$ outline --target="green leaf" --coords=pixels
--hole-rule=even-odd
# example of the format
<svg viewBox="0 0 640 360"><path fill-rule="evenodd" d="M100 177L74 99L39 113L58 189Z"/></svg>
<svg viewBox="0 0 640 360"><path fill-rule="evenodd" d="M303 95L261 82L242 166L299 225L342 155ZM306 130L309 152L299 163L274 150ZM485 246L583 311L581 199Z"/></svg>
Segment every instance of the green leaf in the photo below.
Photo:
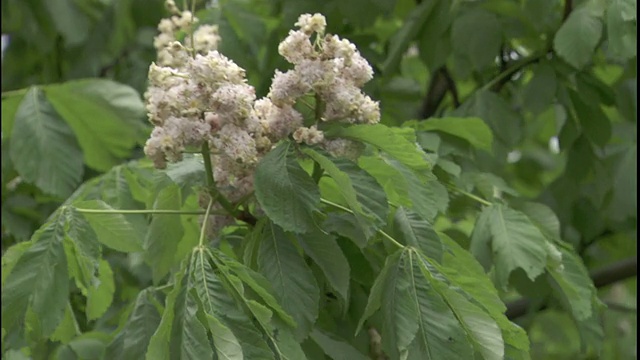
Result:
<svg viewBox="0 0 640 360"><path fill-rule="evenodd" d="M562 25L555 35L553 45L554 49L558 55L574 67L580 69L589 63L602 34L602 21L584 6L573 11Z"/></svg>
<svg viewBox="0 0 640 360"><path fill-rule="evenodd" d="M100 244L95 233L88 222L73 208L69 208L66 212L66 217L67 225L65 234L64 245L68 263L68 268L70 276L75 279L76 286L80 289L84 296L87 296L88 289L93 286L98 280L96 276L98 272L101 252Z"/></svg>
<svg viewBox="0 0 640 360"><path fill-rule="evenodd" d="M68 302L65 308L64 316L58 327L56 329L51 335L50 339L54 341L58 341L64 344L68 343L77 336L81 333L72 309L70 301Z"/></svg>
<svg viewBox="0 0 640 360"><path fill-rule="evenodd" d="M489 127L479 118L471 117L467 118L455 117L447 117L443 118L431 118L427 121L419 122L416 126L417 130L428 131L438 131L450 134L463 139L467 140L470 144L479 149L483 149L488 152L492 152L493 135Z"/></svg>
<svg viewBox="0 0 640 360"><path fill-rule="evenodd" d="M345 303L348 303L349 296L350 268L348 260L337 243L334 236L318 231L311 233L297 236L298 241L306 254L310 256L323 272L329 283L338 293L342 298Z"/></svg>
<svg viewBox="0 0 640 360"><path fill-rule="evenodd" d="M112 303L115 290L115 286L114 282L113 273L109 264L106 260L101 260L99 264L99 268L98 283L89 287L88 292L86 310L87 318L90 320L96 319L102 316L107 310Z"/></svg>
<svg viewBox="0 0 640 360"><path fill-rule="evenodd" d="M571 312L576 320L581 321L588 319L592 314L592 304L593 300L596 295L596 290L590 277L581 259L573 252L559 245L559 249L562 254L562 266L548 266L547 269L550 276L550 281L555 292L562 301L566 309Z"/></svg>
<svg viewBox="0 0 640 360"><path fill-rule="evenodd" d="M510 104L506 102L503 98L490 91L479 91L471 96L469 100L465 101L454 113L457 116L477 116L487 123L491 128L494 135L506 145L511 146L518 144L522 136L522 119L520 115L512 109Z"/></svg>
<svg viewBox="0 0 640 360"><path fill-rule="evenodd" d="M248 286L272 309L277 312L281 319L288 324L295 327L296 323L290 315L286 313L284 309L280 305L274 296L274 291L270 282L265 279L261 274L254 271L248 267L225 255L220 251L216 249L212 249L213 259L221 264L218 268L222 273L229 277L232 275L226 269L231 270L235 276Z"/></svg>
<svg viewBox="0 0 640 360"><path fill-rule="evenodd" d="M397 33L391 39L387 57L382 65L382 74L391 74L397 70L403 55L405 54L409 46L423 27L433 8L435 2L431 1L427 2L424 2L415 7L406 19L402 23L403 25Z"/></svg>
<svg viewBox="0 0 640 360"><path fill-rule="evenodd" d="M257 261L260 272L272 283L277 298L282 306L295 320L297 324L295 331L296 338L300 340L305 338L311 330L318 316L319 298L319 289L314 276L302 257L298 252L288 235L279 227L269 222L264 226Z"/></svg>
<svg viewBox="0 0 640 360"><path fill-rule="evenodd" d="M347 342L325 333L315 328L310 335L312 340L321 347L326 355L335 360L366 360L368 358Z"/></svg>
<svg viewBox="0 0 640 360"><path fill-rule="evenodd" d="M451 309L432 283L434 280L430 274L424 259L411 250L404 250L398 261L392 268L392 274L387 284L382 306L385 321L383 331L389 337L388 344L395 344L399 353L415 357L419 354L427 354L428 358L450 359L473 358L473 349L467 340L465 332Z"/></svg>
<svg viewBox="0 0 640 360"><path fill-rule="evenodd" d="M411 200L412 210L428 221L433 221L439 212L444 213L448 207L449 201L448 193L445 187L438 181L434 175L428 172L422 174L411 170L394 160L387 160L387 162L400 172L408 185L408 191L411 195Z"/></svg>
<svg viewBox="0 0 640 360"><path fill-rule="evenodd" d="M330 137L338 137L351 139L367 143L388 154L410 168L418 170L428 169L429 165L425 159L424 154L415 143L412 143L387 126L380 124L374 125L354 125L347 127L337 127L327 131L326 135Z"/></svg>
<svg viewBox="0 0 640 360"><path fill-rule="evenodd" d="M354 213L360 228L367 238L372 237L380 227L384 225L388 209L386 196L383 190L373 177L361 169L354 163L345 159L330 158L310 148L306 148L302 151L319 164L322 169L336 182L338 191L343 197L348 206Z"/></svg>
<svg viewBox="0 0 640 360"><path fill-rule="evenodd" d="M613 0L609 5L607 12L607 36L609 45L609 49L613 55L624 60L631 59L637 55L637 29L636 18L637 8L636 1L632 0Z"/></svg>
<svg viewBox="0 0 640 360"><path fill-rule="evenodd" d="M390 203L411 206L411 200L407 189L408 187L406 182L399 172L395 168L388 164L379 156L361 156L358 160L358 164L361 168L374 177L379 184L382 185L388 198Z"/></svg>
<svg viewBox="0 0 640 360"><path fill-rule="evenodd" d="M164 276L168 274L172 267L178 264L181 259L177 259L176 256L179 241L183 238L184 229L179 215L169 214L154 214L144 240L145 256L146 262L151 266L154 282L160 281ZM162 189L157 195L153 205L153 209L162 210L173 210L180 209L182 205L182 198L180 188L176 185L170 185Z"/></svg>
<svg viewBox="0 0 640 360"><path fill-rule="evenodd" d="M601 147L605 146L611 137L612 131L611 123L608 118L602 110L597 102L594 104L588 104L582 101L576 92L569 90L569 94L582 128L585 134L591 142Z"/></svg>
<svg viewBox="0 0 640 360"><path fill-rule="evenodd" d="M524 86L522 96L526 107L536 115L540 114L551 106L556 96L557 79L554 69L548 62L542 62L533 69L533 78Z"/></svg>
<svg viewBox="0 0 640 360"><path fill-rule="evenodd" d="M25 241L13 245L7 249L5 251L2 255L1 261L2 267L1 275L2 277L2 287L4 288L5 281L8 276L12 271L14 267L20 258L32 245L30 241Z"/></svg>
<svg viewBox="0 0 640 360"><path fill-rule="evenodd" d="M64 223L57 214L34 234L31 247L23 253L6 279L2 291L2 327L6 329L12 329L22 322L28 306L36 316L42 335L46 337L52 334L63 319L68 299L69 288L67 266L67 261L63 247L64 229Z"/></svg>
<svg viewBox="0 0 640 360"><path fill-rule="evenodd" d="M64 36L67 46L77 45L85 41L90 31L90 22L88 17L79 10L74 0L62 0L54 3L52 2L45 2L44 4L56 28L56 30Z"/></svg>
<svg viewBox="0 0 640 360"><path fill-rule="evenodd" d="M255 189L256 197L262 208L271 220L286 230L301 233L307 232L314 227L314 220L312 214L317 208L320 198L318 187L311 177L298 164L290 150L291 142L284 142L270 152L260 161L255 174Z"/></svg>
<svg viewBox="0 0 640 360"><path fill-rule="evenodd" d="M445 296L448 303L459 320L462 324L477 351L487 360L499 360L504 359L505 346L499 326L483 309L467 300L461 295L454 291L448 291Z"/></svg>
<svg viewBox="0 0 640 360"><path fill-rule="evenodd" d="M500 50L503 40L502 28L499 20L497 16L485 10L476 7L472 10L463 13L456 17L452 25L451 34L451 40L455 52L467 58L477 70L483 69L493 64L496 56L500 55Z"/></svg>
<svg viewBox="0 0 640 360"><path fill-rule="evenodd" d="M119 355L122 360L134 360L143 359L147 351L151 337L158 328L161 320L160 314L153 298L153 289L144 289L138 294L132 311L122 332L123 336L123 344L122 353Z"/></svg>
<svg viewBox="0 0 640 360"><path fill-rule="evenodd" d="M139 95L133 88L105 79L88 79L67 82L59 85L50 85L45 88L47 98L56 110L72 128L83 150L85 163L96 170L105 171L118 164L125 158L130 156L134 146L144 140L141 131L141 120L144 113L144 107Z"/></svg>
<svg viewBox="0 0 640 360"><path fill-rule="evenodd" d="M397 251L386 258L384 266L375 280L371 288L367 304L357 326L356 333L357 335L360 331L365 321L375 313L381 306L383 297L388 294L385 293L387 284L389 282L392 275L392 269L395 265L402 254L402 251Z"/></svg>
<svg viewBox="0 0 640 360"><path fill-rule="evenodd" d="M76 208L108 211L113 211L113 213L100 213L102 214L82 213L95 232L99 241L103 244L115 250L123 252L133 252L142 251L141 241L137 232L122 214L118 214L115 210L101 200L92 200L75 203Z"/></svg>
<svg viewBox="0 0 640 360"><path fill-rule="evenodd" d="M637 145L634 141L634 144L629 146L622 154L620 159L616 163L612 172L613 180L613 194L608 209L610 216L614 219L620 220L637 217Z"/></svg>
<svg viewBox="0 0 640 360"><path fill-rule="evenodd" d="M15 117L20 105L25 95L21 93L13 96L2 97L2 101L1 110L2 119L1 126L2 132L2 136L3 140L8 138L11 136L13 127L15 122Z"/></svg>
<svg viewBox="0 0 640 360"><path fill-rule="evenodd" d="M242 348L238 340L232 331L219 320L215 317L209 314L206 315L210 331L212 335L217 358L221 360L231 360L235 359L240 360L244 359Z"/></svg>
<svg viewBox="0 0 640 360"><path fill-rule="evenodd" d="M400 206L396 212L394 218L394 230L399 239L403 239L404 244L420 249L429 257L439 262L442 260L443 248L442 242L430 223L415 213Z"/></svg>
<svg viewBox="0 0 640 360"><path fill-rule="evenodd" d="M547 240L541 232L529 219L525 214L500 204L493 204L483 210L484 217L479 217L476 227L485 230L487 225L491 236L491 248L496 274L496 279L499 286L506 289L510 273L517 268L524 270L530 280L534 280L544 272L547 257L546 244ZM483 236L479 237L474 235L472 239L472 249L477 249L477 245L473 246L474 242L480 241Z"/></svg>
<svg viewBox="0 0 640 360"><path fill-rule="evenodd" d="M553 210L552 210L544 204L532 202L523 202L519 204L515 204L514 208L524 213L541 231L549 240L561 240L561 226L559 221Z"/></svg>
<svg viewBox="0 0 640 360"><path fill-rule="evenodd" d="M45 192L62 197L68 197L81 181L83 173L83 166L82 155L71 130L59 117L49 102L46 101L39 87L32 87L25 96L16 113L15 120L10 140L10 156L15 168L24 179L34 184Z"/></svg>

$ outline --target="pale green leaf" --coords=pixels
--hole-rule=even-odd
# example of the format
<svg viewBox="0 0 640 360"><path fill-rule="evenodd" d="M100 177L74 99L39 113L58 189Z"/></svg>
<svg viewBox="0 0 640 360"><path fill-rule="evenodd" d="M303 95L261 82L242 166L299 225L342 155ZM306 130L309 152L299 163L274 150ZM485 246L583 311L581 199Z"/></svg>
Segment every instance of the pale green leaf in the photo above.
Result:
<svg viewBox="0 0 640 360"><path fill-rule="evenodd" d="M625 60L633 58L637 55L637 27L636 20L637 6L635 0L613 0L609 5L607 12L607 35L609 46L609 51L616 56Z"/></svg>
<svg viewBox="0 0 640 360"><path fill-rule="evenodd" d="M380 123L375 125L355 125L348 127L337 127L327 131L326 135L330 137L337 137L346 138L363 142L369 144L391 156L410 168L419 170L428 169L430 164L424 159L424 154L415 143L412 143L402 136L395 132L390 128Z"/></svg>
<svg viewBox="0 0 640 360"><path fill-rule="evenodd" d="M314 226L314 220L312 214L316 209L320 199L318 187L311 177L300 167L290 150L291 143L284 142L267 154L258 165L255 175L255 189L256 197L262 208L271 220L286 230L301 233L311 230Z"/></svg>
<svg viewBox="0 0 640 360"><path fill-rule="evenodd" d="M125 158L131 155L134 146L143 140L140 126L144 112L144 107L139 95L133 88L105 79L87 79L67 82L59 85L50 85L45 88L47 98L56 110L72 128L83 150L85 163L89 166L97 170L105 171L118 164Z"/></svg>
<svg viewBox="0 0 640 360"><path fill-rule="evenodd" d="M30 241L25 241L13 245L7 249L5 251L2 255L1 263L2 265L2 269L1 273L2 279L2 284L3 288L7 277L12 271L14 267L20 258L32 245Z"/></svg>
<svg viewBox="0 0 640 360"><path fill-rule="evenodd" d="M33 183L45 192L62 197L68 197L80 183L83 173L83 164L82 155L75 138L69 126L62 121L50 103L46 101L39 87L32 87L24 97L15 115L15 120L10 139L10 156L16 170L27 181Z"/></svg>
<svg viewBox="0 0 640 360"><path fill-rule="evenodd" d="M238 340L232 331L213 315L206 314L207 321L213 338L213 342L217 358L221 360L235 360L233 359L241 360L244 358L242 348Z"/></svg>
<svg viewBox="0 0 640 360"><path fill-rule="evenodd" d="M555 35L553 45L555 52L571 65L579 69L583 67L589 63L602 34L602 21L584 6L573 11L562 25Z"/></svg>
<svg viewBox="0 0 640 360"><path fill-rule="evenodd" d="M113 273L109 264L106 260L101 260L99 264L99 273L97 278L97 282L88 288L86 311L87 317L90 321L96 319L102 316L107 310L112 303L115 290L115 285L113 275Z"/></svg>
<svg viewBox="0 0 640 360"><path fill-rule="evenodd" d="M98 210L107 212L112 211L112 213L83 213L83 215L89 223L96 234L99 242L115 250L123 252L136 252L142 250L141 240L138 233L122 214L118 214L115 210L101 200L91 200L75 203L76 207L82 209Z"/></svg>
<svg viewBox="0 0 640 360"><path fill-rule="evenodd" d="M361 168L374 177L379 184L382 185L388 198L390 203L407 206L411 206L411 200L407 189L408 187L407 183L398 171L390 165L385 162L380 156L361 156L358 160L358 164Z"/></svg>
<svg viewBox="0 0 640 360"><path fill-rule="evenodd" d="M427 121L422 121L416 126L418 130L427 131L438 131L450 134L466 140L476 148L485 150L489 152L492 150L493 136L491 130L482 119L473 117L464 118L460 117L446 117L442 118L431 118Z"/></svg>
<svg viewBox="0 0 640 360"><path fill-rule="evenodd" d="M557 246L562 254L562 266L548 266L547 269L550 276L550 281L555 293L562 301L565 306L572 314L576 320L580 321L588 319L593 313L592 302L596 294L596 290L587 270L578 255L562 246Z"/></svg>
<svg viewBox="0 0 640 360"><path fill-rule="evenodd" d="M274 224L268 223L264 227L257 261L260 272L272 283L277 298L284 309L293 317L297 324L295 331L296 338L300 340L306 337L311 330L318 316L319 300L319 288L311 271L295 247L290 237L280 228Z"/></svg>
<svg viewBox="0 0 640 360"><path fill-rule="evenodd" d="M81 333L70 303L68 302L65 308L64 316L58 327L56 329L51 335L50 339L54 341L58 341L64 344L68 343L77 336Z"/></svg>

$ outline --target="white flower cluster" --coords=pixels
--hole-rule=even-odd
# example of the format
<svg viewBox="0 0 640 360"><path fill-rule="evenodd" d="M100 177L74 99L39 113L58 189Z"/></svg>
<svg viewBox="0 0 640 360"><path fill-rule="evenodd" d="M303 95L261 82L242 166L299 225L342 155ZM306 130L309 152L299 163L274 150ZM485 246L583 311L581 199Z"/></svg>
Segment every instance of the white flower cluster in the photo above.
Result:
<svg viewBox="0 0 640 360"><path fill-rule="evenodd" d="M268 97L276 107L285 107L293 105L299 98L311 93L317 94L321 102L320 120L325 121L336 121L350 123L376 124L380 119L379 104L361 91L361 87L372 78L373 72L371 67L352 43L335 35L325 34L326 20L321 14L305 14L300 16L296 24L300 29L291 31L285 40L281 42L278 49L280 54L294 65L293 69L283 73L276 70ZM320 144L335 155L345 155L351 151L345 147L353 148L352 144L347 140L325 141L322 131L312 128L302 128L295 131L294 140L311 144Z"/></svg>
<svg viewBox="0 0 640 360"><path fill-rule="evenodd" d="M258 161L279 141L291 135L298 142L322 146L332 154L352 157L358 150L358 144L344 139L325 140L324 133L315 126L303 127L303 115L294 108L297 99L309 93L316 94L322 107L319 112L322 121L337 121L351 123L377 123L380 117L378 104L362 93L360 87L372 77L372 69L352 44L333 35L323 36L327 21L322 15L302 15L296 24L301 30L291 32L279 47L280 53L296 67L286 73L276 72L270 92L266 98L256 99L254 88L247 84L244 70L214 49L219 41L216 27L205 25L199 27L191 37L187 35L183 43L176 41L175 31L184 31L193 25L194 18L189 11L180 12L170 0L166 4L174 16L161 21L155 45L158 49L158 62L151 65L149 71L149 86L145 96L149 120L155 126L143 149L158 168L164 168L168 162L178 162L187 148L199 150L205 142L211 151L214 181L218 190L231 203L238 202L253 192L253 177ZM212 215L209 220L214 232L233 219L225 216ZM201 205L206 207L209 195L203 194ZM313 46L310 39L313 33L317 34ZM192 41L194 49L188 49ZM213 210L221 210L218 204Z"/></svg>
<svg viewBox="0 0 640 360"><path fill-rule="evenodd" d="M213 50L216 50L221 39L218 33L218 27L215 25L201 25L194 31L192 37L188 35L191 31L191 27L198 23L199 20L189 11L180 11L173 0L168 0L165 5L173 15L170 18L161 20L158 26L159 33L154 39L154 45L158 54L157 64L164 66L179 67L183 65L189 56L180 48L178 40L178 35L186 36L184 40L185 45L198 53L203 55Z"/></svg>

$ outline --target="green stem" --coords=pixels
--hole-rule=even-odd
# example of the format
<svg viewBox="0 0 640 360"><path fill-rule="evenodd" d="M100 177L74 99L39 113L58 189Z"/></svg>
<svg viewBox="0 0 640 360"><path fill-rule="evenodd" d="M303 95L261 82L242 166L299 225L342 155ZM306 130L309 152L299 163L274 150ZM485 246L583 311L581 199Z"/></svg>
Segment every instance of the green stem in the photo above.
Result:
<svg viewBox="0 0 640 360"><path fill-rule="evenodd" d="M213 204L213 199L210 199L209 203L206 210L205 215L201 229L198 248L202 248L204 243L204 239L205 237L208 220Z"/></svg>
<svg viewBox="0 0 640 360"><path fill-rule="evenodd" d="M487 83L480 88L479 91L489 90L490 89L497 84L503 81L507 78L512 76L515 73L525 67L539 60L547 54L547 50L545 52L538 54L533 55L522 59L508 68L502 72L497 76Z"/></svg>
<svg viewBox="0 0 640 360"><path fill-rule="evenodd" d="M204 211L200 210L189 211L175 210L126 210L114 209L110 210L96 209L88 209L72 207L77 211L81 213L94 214L121 214L125 215L130 214L160 214L183 215L201 215L205 213Z"/></svg>
<svg viewBox="0 0 640 360"><path fill-rule="evenodd" d="M355 215L353 211L350 209L338 204L323 198L321 198L320 201L325 204L333 207L340 210L344 211L353 215ZM382 230L381 231L380 229L376 231L385 238L390 241L396 246L402 249L406 247L396 240L391 236Z"/></svg>
<svg viewBox="0 0 640 360"><path fill-rule="evenodd" d="M458 188L455 186L451 184L447 183L447 187L451 190L466 196L478 202L484 204L482 205L490 206L493 204L492 203L473 194Z"/></svg>

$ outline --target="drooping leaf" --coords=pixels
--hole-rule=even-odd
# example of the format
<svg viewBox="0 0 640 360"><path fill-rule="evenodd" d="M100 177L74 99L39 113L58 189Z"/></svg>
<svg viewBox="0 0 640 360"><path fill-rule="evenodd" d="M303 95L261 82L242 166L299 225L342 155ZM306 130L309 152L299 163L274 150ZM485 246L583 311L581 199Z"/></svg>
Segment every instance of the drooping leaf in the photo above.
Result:
<svg viewBox="0 0 640 360"><path fill-rule="evenodd" d="M83 173L83 167L82 154L69 126L62 121L50 103L46 101L39 87L32 87L24 97L16 113L15 120L10 139L10 156L15 168L24 179L33 183L45 192L62 197L69 196L81 181Z"/></svg>
<svg viewBox="0 0 640 360"><path fill-rule="evenodd" d="M415 143L412 143L405 138L386 126L381 124L374 125L355 125L348 127L337 127L329 130L326 134L332 137L339 137L351 139L367 143L388 154L410 168L418 170L428 169L429 165L423 156L424 154Z"/></svg>
<svg viewBox="0 0 640 360"><path fill-rule="evenodd" d="M546 244L547 240L538 228L522 213L500 204L494 204L483 209L484 216L480 216L476 225L478 233L473 235L471 249L482 258L486 256L479 252L482 248L480 244L485 243L489 237L492 258L494 262L496 277L499 286L506 288L510 273L517 268L521 268L532 281L544 272L547 257Z"/></svg>
<svg viewBox="0 0 640 360"><path fill-rule="evenodd" d="M89 166L97 170L105 171L118 164L125 158L130 155L134 146L143 140L141 131L142 117L144 110L143 104L138 93L128 86L104 79L87 79L67 82L59 85L51 85L45 88L47 98L56 110L72 128L83 151L85 163Z"/></svg>
<svg viewBox="0 0 640 360"><path fill-rule="evenodd" d="M69 291L67 264L63 243L64 233L64 223L60 215L56 214L53 218L34 234L31 247L23 253L4 282L2 294L2 328L11 329L24 319L28 307L37 316L38 326L42 335L46 337L52 334L64 317Z"/></svg>
<svg viewBox="0 0 640 360"><path fill-rule="evenodd" d="M68 343L73 339L80 334L80 330L72 309L71 303L67 303L65 310L64 316L62 320L56 329L51 335L50 339L54 341L59 341L64 344Z"/></svg>
<svg viewBox="0 0 640 360"><path fill-rule="evenodd" d="M558 246L562 256L561 266L548 266L547 268L552 286L556 294L563 302L566 307L572 314L576 320L580 321L588 319L593 314L592 303L596 295L596 290L587 270L578 255L569 250L564 247Z"/></svg>
<svg viewBox="0 0 640 360"><path fill-rule="evenodd" d="M291 239L281 228L274 224L268 222L264 227L257 259L259 270L272 284L277 298L284 309L293 317L297 324L295 331L296 338L300 340L306 337L310 331L318 315L319 299L319 288L311 271L293 244Z"/></svg>
<svg viewBox="0 0 640 360"><path fill-rule="evenodd" d="M86 312L88 319L92 320L101 317L107 310L111 304L114 296L115 288L113 273L109 264L106 260L101 260L99 264L99 274L97 278L97 282L88 288Z"/></svg>
<svg viewBox="0 0 640 360"><path fill-rule="evenodd" d="M124 341L122 351L120 355L123 360L128 360L143 359L146 353L151 338L160 323L161 317L159 310L153 300L153 290L149 289L145 289L139 293L130 316L122 332Z"/></svg>
<svg viewBox="0 0 640 360"><path fill-rule="evenodd" d="M637 55L637 27L636 20L637 6L635 1L623 0L614 0L609 5L607 12L607 30L609 46L610 51L616 56L625 60L632 58Z"/></svg>
<svg viewBox="0 0 640 360"><path fill-rule="evenodd" d="M398 207L394 217L394 234L401 235L397 237L403 240L406 245L415 247L422 250L427 256L439 262L442 260L443 246L438 234L434 231L431 224L416 213L402 207Z"/></svg>
<svg viewBox="0 0 640 360"><path fill-rule="evenodd" d="M134 228L123 215L119 213L101 200L80 201L74 205L78 208L83 209L106 211L103 213L83 213L83 215L89 223L96 234L99 241L103 244L115 250L123 252L134 252L141 251L142 247L138 232Z"/></svg>
<svg viewBox="0 0 640 360"><path fill-rule="evenodd" d="M334 236L317 231L312 233L297 236L298 241L306 254L310 256L323 272L329 283L340 295L345 303L348 303L350 275L351 270L347 259L336 241Z"/></svg>
<svg viewBox="0 0 640 360"><path fill-rule="evenodd" d="M571 65L579 69L585 66L589 62L602 34L602 21L586 7L582 7L573 11L562 25L555 35L553 44L555 52Z"/></svg>
<svg viewBox="0 0 640 360"><path fill-rule="evenodd" d="M314 220L312 214L316 209L320 199L318 187L311 177L301 168L290 151L290 142L284 142L274 149L264 157L256 169L255 178L255 190L256 196L262 208L271 220L286 230L301 233L311 230L314 226Z"/></svg>

